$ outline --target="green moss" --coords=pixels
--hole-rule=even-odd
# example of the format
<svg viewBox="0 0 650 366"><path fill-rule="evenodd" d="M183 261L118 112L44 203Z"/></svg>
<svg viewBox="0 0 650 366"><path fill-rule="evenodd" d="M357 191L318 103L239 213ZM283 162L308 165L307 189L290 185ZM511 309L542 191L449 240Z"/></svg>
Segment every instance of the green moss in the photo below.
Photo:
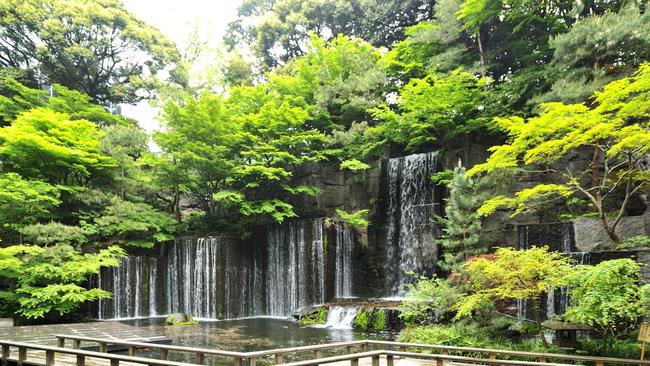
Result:
<svg viewBox="0 0 650 366"><path fill-rule="evenodd" d="M321 307L318 313L309 314L301 317L299 323L302 326L317 324L325 324L327 321L328 309L324 307Z"/></svg>
<svg viewBox="0 0 650 366"><path fill-rule="evenodd" d="M368 330L370 321L370 315L366 309L362 308L357 312L357 313L356 317L355 317L353 325L355 329L360 330L364 330L362 331Z"/></svg>
<svg viewBox="0 0 650 366"><path fill-rule="evenodd" d="M373 316L373 329L377 331L382 331L386 329L387 325L387 317L386 313L384 309L378 309L374 311Z"/></svg>
<svg viewBox="0 0 650 366"><path fill-rule="evenodd" d="M176 325L180 326L195 325L199 324L199 322L193 319L191 315L187 315L187 318L183 321L177 321L173 314L167 317L166 322L167 325L172 325L176 326Z"/></svg>

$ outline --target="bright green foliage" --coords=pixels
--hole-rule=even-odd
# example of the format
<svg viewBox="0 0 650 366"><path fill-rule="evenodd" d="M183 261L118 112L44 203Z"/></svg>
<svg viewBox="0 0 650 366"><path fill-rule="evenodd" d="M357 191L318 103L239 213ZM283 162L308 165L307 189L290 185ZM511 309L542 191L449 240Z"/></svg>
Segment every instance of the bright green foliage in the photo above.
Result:
<svg viewBox="0 0 650 366"><path fill-rule="evenodd" d="M416 283L409 286L406 298L400 306L400 316L407 325L422 324L444 320L446 316L450 315L452 311L463 296L459 288L455 287L451 281L439 278L432 278L420 277Z"/></svg>
<svg viewBox="0 0 650 366"><path fill-rule="evenodd" d="M547 247L538 248L534 247L527 250L517 250L510 248L498 248L493 256L483 256L467 261L463 267L464 272L468 277L468 294L458 305L456 319L472 316L473 311L481 307L483 303L490 301L507 300L527 300L532 306L536 323L541 324L540 306L540 296L547 292L549 288L556 288L568 284L568 275L573 271L569 258L560 253L549 251Z"/></svg>
<svg viewBox="0 0 650 366"><path fill-rule="evenodd" d="M494 121L510 136L506 144L491 148L492 152L486 163L477 165L469 171L470 175L481 172L492 173L505 170L521 169L536 172L541 169L561 176L564 181L554 184L543 184L518 192L514 198L498 197L487 201L480 212L487 215L500 206L516 208L516 213L530 209L532 205L542 205L557 198L566 198L573 194L578 194L588 199L613 242L620 240L614 231L623 216L631 196L648 186L650 179L646 171L638 170L639 163L650 151L650 131L646 128L650 117L650 65L645 64L632 76L611 83L595 95L595 104L591 108L583 104L573 104L551 103L543 105L543 112L540 116L525 120L518 117L498 118ZM572 154L584 154L583 158L590 163L585 170L566 170L567 159L574 158ZM606 207L616 207L613 219L609 219ZM613 198L619 193L623 194L623 199Z"/></svg>
<svg viewBox="0 0 650 366"><path fill-rule="evenodd" d="M277 81L278 90L283 93L304 96L305 100L316 107L312 114L314 118L313 124L326 132L334 129L349 128L352 123L366 120L369 116L369 110L379 105L383 100L382 92L386 81L386 74L380 64L380 53L369 44L359 39L351 39L341 35L328 42L313 36L307 54L297 59L280 71L294 76L295 80L287 79L294 83L294 90L282 89L286 84Z"/></svg>
<svg viewBox="0 0 650 366"><path fill-rule="evenodd" d="M20 174L26 178L42 179L53 184L74 185L86 185L114 166L114 160L102 154L100 148L100 138L102 134L94 123L83 120L71 120L69 115L44 108L36 108L22 114L9 126L0 128L0 157L3 161L3 169L7 171L13 171Z"/></svg>
<svg viewBox="0 0 650 366"><path fill-rule="evenodd" d="M385 122L376 128L381 131L384 140L377 143L381 144L390 141L405 145L407 150L415 150L422 145L435 144L439 146L446 147L452 139L460 135L467 134L484 126L485 120L482 116L481 112L483 105L485 79L477 80L475 76L457 69L448 76L441 77L431 74L421 79L413 79L400 90L397 112L385 106L375 111L375 116Z"/></svg>
<svg viewBox="0 0 650 366"><path fill-rule="evenodd" d="M366 209L362 210L358 210L352 213L349 213L343 210L337 209L335 211L337 215L345 222L355 227L363 229L367 228L369 224L367 217L369 210Z"/></svg>
<svg viewBox="0 0 650 366"><path fill-rule="evenodd" d="M72 245L76 248L87 242L87 237L89 233L85 229L78 226L71 226L56 222L50 222L45 224L34 224L22 227L19 230L23 236L25 242L32 243L47 247L56 244L67 244Z"/></svg>
<svg viewBox="0 0 650 366"><path fill-rule="evenodd" d="M110 293L99 289L87 289L82 286L87 279L89 275L98 273L101 267L114 267L119 265L120 257L125 254L119 247L110 247L95 254L81 254L68 245L61 244L47 249L41 247L20 245L0 248L0 276L3 280L4 290L0 292L0 296L8 308L1 309L5 311L18 307L15 313L26 318L41 318L53 312L57 312L61 315L74 311L84 302L110 297Z"/></svg>
<svg viewBox="0 0 650 366"><path fill-rule="evenodd" d="M57 187L41 181L29 181L24 179L19 175L15 173L8 173L4 174L0 174L0 220L3 228L10 228L15 230L24 225L30 224L50 216L53 209L60 204L60 191Z"/></svg>
<svg viewBox="0 0 650 366"><path fill-rule="evenodd" d="M354 319L353 324L354 329L359 330L365 331L368 330L371 325L371 314L369 310L364 308L360 308L357 313Z"/></svg>
<svg viewBox="0 0 650 366"><path fill-rule="evenodd" d="M386 330L388 323L387 315L385 310L383 309L375 309L373 312L373 322L372 326L375 331L381 331Z"/></svg>
<svg viewBox="0 0 650 366"><path fill-rule="evenodd" d="M569 292L570 304L563 316L569 321L587 325L593 327L601 334L603 341L603 351L605 355L614 338L630 331L644 317L650 315L650 284L641 285L640 264L630 259L616 259L602 262L594 266L580 266L572 272Z"/></svg>
<svg viewBox="0 0 650 366"><path fill-rule="evenodd" d="M617 249L637 248L644 247L650 247L650 236L640 235L638 236L633 236L625 238L617 245Z"/></svg>
<svg viewBox="0 0 650 366"><path fill-rule="evenodd" d="M286 196L294 194L316 194L315 188L293 184L291 167L320 160L324 157L322 152L326 139L323 134L307 125L309 108L302 97L281 94L274 90L293 78L279 76L271 80L271 91L265 85L232 88L226 96L206 93L196 98L189 98L182 104L168 103L165 107L165 117L169 131L156 135L156 141L182 168L187 181L182 183L208 214L225 213L232 209L247 217L264 217L279 222L296 215L291 204L286 202Z"/></svg>
<svg viewBox="0 0 650 366"><path fill-rule="evenodd" d="M301 317L299 321L300 325L304 326L316 324L325 324L327 321L328 313L328 309L324 306L319 309L318 313L309 314Z"/></svg>
<svg viewBox="0 0 650 366"><path fill-rule="evenodd" d="M119 0L90 1L64 0L7 0L0 3L0 67L24 68L33 72L38 70L52 83L57 83L84 93L96 101L109 102L135 101L142 98L137 94L148 88L147 75L155 75L160 69L177 60L179 56L174 44L157 30L138 19L126 9Z"/></svg>
<svg viewBox="0 0 650 366"><path fill-rule="evenodd" d="M479 243L479 232L481 228L481 219L477 211L484 201L488 186L485 178L475 178L467 177L465 168L457 167L454 171L453 177L449 186L449 197L446 201L445 208L445 216L437 220L443 225L442 236L439 242L443 248L442 261L437 262L441 268L451 271L457 271L459 265L470 257L487 252L487 248Z"/></svg>
<svg viewBox="0 0 650 366"><path fill-rule="evenodd" d="M341 162L340 166L340 170L344 170L357 171L370 169L371 167L370 165L356 159L349 159L342 162Z"/></svg>
<svg viewBox="0 0 650 366"><path fill-rule="evenodd" d="M105 242L144 248L152 248L158 243L173 240L172 234L177 230L177 223L169 216L156 210L147 203L123 201L114 199L109 207L106 208L102 215L94 219L94 223L88 229L96 232Z"/></svg>
<svg viewBox="0 0 650 366"><path fill-rule="evenodd" d="M11 78L0 79L0 92L5 95L0 95L0 124L10 122L16 119L20 113L39 107L47 108L56 112L68 114L72 120L88 120L104 126L113 125L133 125L135 121L110 113L103 107L92 102L90 97L77 91L68 89L57 84L52 86L52 95L46 90L30 88Z"/></svg>

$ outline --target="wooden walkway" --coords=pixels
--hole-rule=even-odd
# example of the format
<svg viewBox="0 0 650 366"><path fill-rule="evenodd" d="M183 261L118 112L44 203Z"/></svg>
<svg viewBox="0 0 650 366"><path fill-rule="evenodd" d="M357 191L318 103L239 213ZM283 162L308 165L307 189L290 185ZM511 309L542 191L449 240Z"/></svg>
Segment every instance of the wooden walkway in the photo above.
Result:
<svg viewBox="0 0 650 366"><path fill-rule="evenodd" d="M3 366L11 364L49 366L121 366L134 366L138 365L155 366L186 366L212 364L218 361L219 365L230 364L236 366L255 366L257 362L265 364L274 364L286 366L316 366L321 365L348 366L565 366L576 363L598 366L603 366L612 364L650 366L650 360L639 360L519 351L475 348L396 342L364 340L285 348L251 352L238 352L162 344L152 344L112 339L87 337L67 334L55 336L57 346L52 346L0 339ZM138 357L137 351L142 348L149 348L159 352L159 357ZM128 356L108 352L110 345L128 348ZM170 352L184 355L183 362L169 361ZM100 352L89 351L81 349L82 344L95 344ZM325 354L335 355L322 357Z"/></svg>

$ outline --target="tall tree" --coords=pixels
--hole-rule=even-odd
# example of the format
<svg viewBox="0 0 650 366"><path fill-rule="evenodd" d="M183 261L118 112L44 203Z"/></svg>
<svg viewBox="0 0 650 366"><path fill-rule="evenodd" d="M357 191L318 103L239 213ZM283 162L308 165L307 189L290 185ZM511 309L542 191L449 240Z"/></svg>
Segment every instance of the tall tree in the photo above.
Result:
<svg viewBox="0 0 650 366"><path fill-rule="evenodd" d="M7 0L0 3L0 67L31 69L48 83L57 83L86 94L96 102L108 103L135 102L143 97L143 92L151 89L146 75L154 75L161 69L178 60L178 53L174 44L156 29L146 24L129 12L119 0L84 1L68 0Z"/></svg>
<svg viewBox="0 0 650 366"><path fill-rule="evenodd" d="M323 38L328 39L342 34L362 38L377 46L389 46L403 38L405 28L432 17L434 2L425 0L389 1L379 1L305 0L288 0L268 1L250 0L243 3L239 9L239 19L229 25L229 31L225 41L232 47L244 44L253 48L261 61L268 67L274 67L286 63L289 59L305 54L310 31Z"/></svg>
<svg viewBox="0 0 650 366"><path fill-rule="evenodd" d="M578 195L588 200L610 238L617 243L620 239L616 230L626 212L629 202L634 196L650 186L650 173L642 168L641 163L650 151L650 132L647 127L650 120L650 64L643 64L637 72L631 76L608 84L602 91L595 94L594 105L551 103L542 106L543 112L540 116L525 120L519 117L498 118L494 121L508 134L510 140L506 144L492 148L492 154L484 164L477 165L467 173L471 175L483 172L489 173L506 170L518 170L548 177L551 183L543 184L517 192L514 197L498 196L487 201L480 210L484 214L492 214L500 205L515 209L515 214L536 208L538 204ZM583 162L582 167L571 169L577 156Z"/></svg>

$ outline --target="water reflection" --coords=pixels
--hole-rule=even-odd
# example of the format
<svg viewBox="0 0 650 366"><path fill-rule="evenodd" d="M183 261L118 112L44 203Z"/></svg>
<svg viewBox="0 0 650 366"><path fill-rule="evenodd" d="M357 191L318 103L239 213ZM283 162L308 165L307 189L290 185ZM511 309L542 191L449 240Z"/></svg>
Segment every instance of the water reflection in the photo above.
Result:
<svg viewBox="0 0 650 366"><path fill-rule="evenodd" d="M395 339L395 334L390 332L374 333L357 332L350 329L341 329L300 327L295 321L273 318L254 318L246 319L202 322L194 326L166 326L161 318L127 320L125 323L146 328L152 333L165 336L172 339L174 345L246 352L277 348L367 339L391 340ZM170 352L169 359L176 361L193 362L195 356ZM213 365L232 364L232 360L207 356L206 364ZM160 357L156 351L140 351L137 356ZM286 360L291 360L296 358L287 356ZM324 351L323 356L330 355ZM258 360L271 362L271 358L267 360Z"/></svg>

